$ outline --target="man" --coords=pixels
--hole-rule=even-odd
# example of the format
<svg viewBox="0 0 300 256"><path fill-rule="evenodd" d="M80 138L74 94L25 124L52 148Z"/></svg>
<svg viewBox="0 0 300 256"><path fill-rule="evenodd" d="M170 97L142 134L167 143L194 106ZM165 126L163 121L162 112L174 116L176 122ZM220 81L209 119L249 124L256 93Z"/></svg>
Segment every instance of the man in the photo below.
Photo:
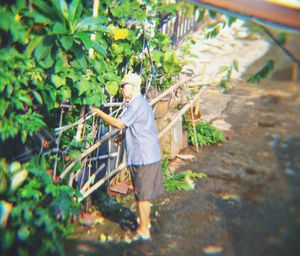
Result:
<svg viewBox="0 0 300 256"><path fill-rule="evenodd" d="M129 103L127 108L121 115L119 119L113 117L106 114L102 111L92 106L91 111L96 114L110 125L120 129L125 129L125 136L126 154L127 164L130 170L137 202L138 215L140 222L135 234L131 238L134 240L139 239L150 240L150 235L151 219L150 221L151 206L150 201L164 192L163 182L162 178L161 159L158 134L154 118L154 114L151 107L145 98L140 93L141 78L137 74L131 73L124 76L121 83L121 91L123 96ZM117 145L125 137L120 134L115 140Z"/></svg>

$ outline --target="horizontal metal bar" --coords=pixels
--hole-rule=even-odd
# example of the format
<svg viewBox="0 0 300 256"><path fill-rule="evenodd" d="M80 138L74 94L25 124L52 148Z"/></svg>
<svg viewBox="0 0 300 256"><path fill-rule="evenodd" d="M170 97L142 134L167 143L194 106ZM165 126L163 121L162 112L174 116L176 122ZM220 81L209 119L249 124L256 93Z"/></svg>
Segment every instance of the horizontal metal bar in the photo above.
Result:
<svg viewBox="0 0 300 256"><path fill-rule="evenodd" d="M101 160L109 158L112 158L117 156L117 152L114 152L114 153L103 155L95 157L89 158L90 161L94 161Z"/></svg>

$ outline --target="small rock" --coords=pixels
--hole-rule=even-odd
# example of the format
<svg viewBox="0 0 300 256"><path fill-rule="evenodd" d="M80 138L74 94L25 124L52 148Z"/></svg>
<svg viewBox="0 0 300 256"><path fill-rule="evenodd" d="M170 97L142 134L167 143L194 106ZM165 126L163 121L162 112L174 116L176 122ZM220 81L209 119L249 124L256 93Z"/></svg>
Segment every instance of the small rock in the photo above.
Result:
<svg viewBox="0 0 300 256"><path fill-rule="evenodd" d="M288 167L285 171L286 174L289 175L294 176L296 173L293 169L289 168Z"/></svg>
<svg viewBox="0 0 300 256"><path fill-rule="evenodd" d="M256 104L254 102L250 101L248 102L247 103L246 101L245 106L254 106Z"/></svg>
<svg viewBox="0 0 300 256"><path fill-rule="evenodd" d="M240 201L240 196L236 194L227 193L224 193L220 196L222 196L222 199L227 200Z"/></svg>
<svg viewBox="0 0 300 256"><path fill-rule="evenodd" d="M231 125L224 120L222 119L216 119L218 120L214 120L212 123L213 126L218 129L224 131L230 131L231 129Z"/></svg>
<svg viewBox="0 0 300 256"><path fill-rule="evenodd" d="M264 121L259 121L258 124L259 126L266 127L273 127L279 124L279 122L274 120L262 120Z"/></svg>
<svg viewBox="0 0 300 256"><path fill-rule="evenodd" d="M251 168L245 168L245 170L246 174L251 175L256 175L257 173L254 169L250 167Z"/></svg>
<svg viewBox="0 0 300 256"><path fill-rule="evenodd" d="M191 155L177 154L176 156L181 159L184 160L191 160L195 158L195 156Z"/></svg>

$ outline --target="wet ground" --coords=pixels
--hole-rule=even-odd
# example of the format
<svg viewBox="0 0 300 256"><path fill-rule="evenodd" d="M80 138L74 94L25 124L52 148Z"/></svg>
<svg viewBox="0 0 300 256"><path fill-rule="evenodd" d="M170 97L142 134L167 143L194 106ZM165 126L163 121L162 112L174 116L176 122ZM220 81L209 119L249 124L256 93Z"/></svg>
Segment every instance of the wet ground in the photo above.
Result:
<svg viewBox="0 0 300 256"><path fill-rule="evenodd" d="M182 154L192 154L196 156L195 160L191 162L177 160L178 164L178 170L190 169L206 173L208 177L197 182L196 189L190 192L168 192L154 203L153 214L154 222L151 241L128 244L120 243L107 243L101 244L99 237L101 228L90 231L90 235L86 234L78 243L72 244L69 255L229 255L235 256L252 255L271 256L300 255L300 84L285 82L268 81L254 87L250 87L238 81L233 88L224 91L224 96L231 95L231 99L227 103L221 114L223 119L231 125L231 130L227 133L228 141L221 145L205 147L198 153L191 147L185 150ZM118 217L112 220L115 224L108 224L108 233L121 231L120 219ZM132 218L131 211L123 211L123 223L126 217Z"/></svg>

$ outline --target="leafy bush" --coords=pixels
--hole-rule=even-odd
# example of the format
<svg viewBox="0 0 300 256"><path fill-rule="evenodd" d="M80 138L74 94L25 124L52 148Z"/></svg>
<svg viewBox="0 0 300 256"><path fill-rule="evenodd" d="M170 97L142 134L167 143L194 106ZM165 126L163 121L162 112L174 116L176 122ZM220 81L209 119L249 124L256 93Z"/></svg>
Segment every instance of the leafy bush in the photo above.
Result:
<svg viewBox="0 0 300 256"><path fill-rule="evenodd" d="M223 132L217 129L202 119L200 122L195 125L196 131L196 138L199 146L209 145L212 144L216 144L225 140L225 136ZM196 145L195 136L194 130L192 125L188 125L189 141L192 145Z"/></svg>
<svg viewBox="0 0 300 256"><path fill-rule="evenodd" d="M60 114L59 104L68 103L76 107L63 116L63 125L71 124L79 118L81 105L100 105L110 95L118 95L120 78L128 71L141 72L146 81L150 71L154 72L148 49L154 49L159 52L159 58L154 62L158 74L153 81L153 86L168 87L174 74L180 72L181 64L170 43L170 38L160 33L158 28L159 16L165 13L175 12L175 5L166 5L156 1L147 1L147 4L140 1L100 1L99 18L92 17L92 1L67 0L16 0L0 3L0 64L2 68L0 72L0 142L9 143L13 141L11 148L15 146L14 142L21 140L22 144L28 143L28 138L45 126L50 130L57 126ZM1 253L9 255L35 255L64 254L63 241L72 230L72 225L68 225L71 214L77 214L79 206L76 202L77 192L67 185L54 182L51 173L46 172L56 159L56 154L49 150L46 157L33 157L30 162L22 165L16 162L8 164L3 160L0 165L0 189ZM74 141L75 127L62 134L59 141L60 150L56 172L58 175L65 167L65 163L77 159L94 138L84 138L80 141ZM87 133L91 130L88 126L91 119L86 127ZM88 54L92 48L95 54ZM91 40L91 35L95 36L95 41Z"/></svg>
<svg viewBox="0 0 300 256"><path fill-rule="evenodd" d="M201 179L206 177L206 174L202 173L197 173L190 170L185 170L187 171L180 172L164 178L164 188L170 191L183 190L188 190L186 191L193 190L195 187L194 179Z"/></svg>
<svg viewBox="0 0 300 256"><path fill-rule="evenodd" d="M3 141L9 138L13 138L20 134L23 142L25 142L28 135L32 135L42 127L45 126L42 115L39 112L39 107L43 102L41 95L41 92L44 88L43 80L45 76L44 71L40 68L36 67L35 62L24 55L17 52L14 48L8 49L0 49L0 63L1 67L0 76L0 90L2 94L0 101L0 114L1 118L0 123L0 136Z"/></svg>
<svg viewBox="0 0 300 256"><path fill-rule="evenodd" d="M8 165L5 160L1 160L0 165L0 220L1 242L0 246L1 252L5 255L47 255L51 254L60 255L64 255L64 249L63 242L73 230L74 226L69 224L70 216L78 214L80 206L75 199L80 195L76 191L67 185L59 184L52 180L51 174L51 170L46 171L47 164L42 156L40 159L34 158L29 162L21 166L19 162L14 162Z"/></svg>
<svg viewBox="0 0 300 256"><path fill-rule="evenodd" d="M203 172L197 173L190 170L182 171L184 172L175 173L169 168L168 163L168 159L166 156L163 160L162 164L163 180L165 189L169 191L183 190L190 191L188 190L193 190L195 187L195 182L193 182L197 179L201 179L206 177L206 174L202 173Z"/></svg>

